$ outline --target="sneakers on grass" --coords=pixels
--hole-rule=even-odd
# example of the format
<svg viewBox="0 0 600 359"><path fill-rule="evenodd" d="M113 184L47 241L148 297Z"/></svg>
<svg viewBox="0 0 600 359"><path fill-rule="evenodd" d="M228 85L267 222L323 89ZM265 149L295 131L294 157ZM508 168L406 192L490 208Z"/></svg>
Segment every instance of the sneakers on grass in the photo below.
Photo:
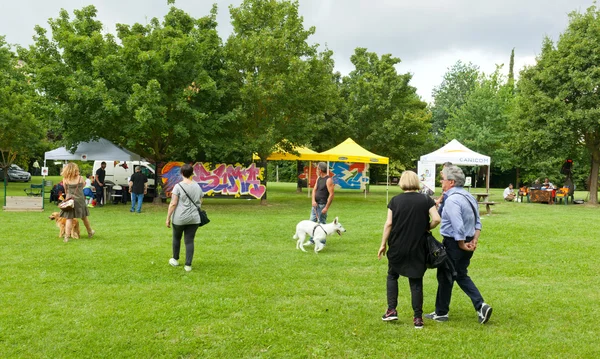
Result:
<svg viewBox="0 0 600 359"><path fill-rule="evenodd" d="M390 321L397 320L398 318L398 317L396 309L388 309L384 315L382 316L382 320L385 321Z"/></svg>
<svg viewBox="0 0 600 359"><path fill-rule="evenodd" d="M480 324L484 324L488 322L491 316L492 312L492 307L485 303L483 303L483 304L479 311L477 311L478 316L478 320Z"/></svg>
<svg viewBox="0 0 600 359"><path fill-rule="evenodd" d="M427 314L426 313L425 318L434 320L440 322L445 322L449 320L449 318L447 314L445 315L437 315L436 312L431 312L433 313Z"/></svg>
<svg viewBox="0 0 600 359"><path fill-rule="evenodd" d="M190 266L186 266L188 265L184 266L184 268L186 272L190 272L192 269L192 267Z"/></svg>
<svg viewBox="0 0 600 359"><path fill-rule="evenodd" d="M421 317L417 317L413 319L413 321L415 329L422 329L424 325L423 319Z"/></svg>
<svg viewBox="0 0 600 359"><path fill-rule="evenodd" d="M178 266L179 266L179 264L178 260L177 260L173 258L172 257L169 261L169 263L170 265L175 267Z"/></svg>

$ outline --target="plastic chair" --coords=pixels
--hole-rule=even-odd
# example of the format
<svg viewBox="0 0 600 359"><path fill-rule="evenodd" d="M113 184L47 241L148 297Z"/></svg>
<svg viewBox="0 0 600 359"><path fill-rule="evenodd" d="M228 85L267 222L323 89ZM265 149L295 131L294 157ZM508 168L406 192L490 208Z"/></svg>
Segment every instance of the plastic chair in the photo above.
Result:
<svg viewBox="0 0 600 359"><path fill-rule="evenodd" d="M24 190L28 197L33 196L38 197L42 195L43 184L38 185L34 184L31 184L29 188L25 188Z"/></svg>

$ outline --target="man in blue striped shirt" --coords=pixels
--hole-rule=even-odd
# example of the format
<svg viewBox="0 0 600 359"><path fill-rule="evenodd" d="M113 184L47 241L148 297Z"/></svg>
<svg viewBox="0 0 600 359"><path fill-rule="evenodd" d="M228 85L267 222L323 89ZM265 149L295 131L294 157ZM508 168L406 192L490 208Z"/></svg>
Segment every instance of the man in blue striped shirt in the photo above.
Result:
<svg viewBox="0 0 600 359"><path fill-rule="evenodd" d="M477 202L473 196L463 188L465 181L465 175L459 167L449 166L442 169L442 189L445 195L440 232L443 237L443 243L446 248L447 253L456 274L455 278L448 272L452 269L442 267L438 268L437 276L438 286L435 312L424 316L427 318L442 322L447 321L453 286L456 281L460 287L470 298L477 312L479 322L484 325L492 315L492 308L484 302L483 298L478 289L468 275L468 268L472 256L477 247L478 240L482 226L479 215Z"/></svg>

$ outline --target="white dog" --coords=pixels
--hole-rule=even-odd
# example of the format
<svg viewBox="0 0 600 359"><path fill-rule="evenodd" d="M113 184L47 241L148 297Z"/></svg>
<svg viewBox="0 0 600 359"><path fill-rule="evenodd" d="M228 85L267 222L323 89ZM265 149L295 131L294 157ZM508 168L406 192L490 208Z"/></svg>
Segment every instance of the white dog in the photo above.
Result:
<svg viewBox="0 0 600 359"><path fill-rule="evenodd" d="M320 251L324 248L326 237L334 233L338 233L341 237L341 233L346 231L343 226L339 222L337 216L332 223L325 224L321 224L307 220L300 221L297 225L295 235L292 237L297 240L297 249L307 252L306 251L303 246L311 243L309 241L305 242L306 237L312 237L315 245L314 249L315 253Z"/></svg>

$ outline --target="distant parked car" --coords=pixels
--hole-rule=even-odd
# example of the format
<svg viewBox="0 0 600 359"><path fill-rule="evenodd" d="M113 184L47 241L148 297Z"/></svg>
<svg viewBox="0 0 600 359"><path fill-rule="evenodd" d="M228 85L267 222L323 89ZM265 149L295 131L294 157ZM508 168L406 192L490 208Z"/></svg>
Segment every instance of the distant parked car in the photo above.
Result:
<svg viewBox="0 0 600 359"><path fill-rule="evenodd" d="M13 164L9 167L8 172L8 181L18 181L29 182L31 179L31 174L28 172L24 170L17 165ZM0 168L0 179L4 181L4 172L3 168Z"/></svg>

